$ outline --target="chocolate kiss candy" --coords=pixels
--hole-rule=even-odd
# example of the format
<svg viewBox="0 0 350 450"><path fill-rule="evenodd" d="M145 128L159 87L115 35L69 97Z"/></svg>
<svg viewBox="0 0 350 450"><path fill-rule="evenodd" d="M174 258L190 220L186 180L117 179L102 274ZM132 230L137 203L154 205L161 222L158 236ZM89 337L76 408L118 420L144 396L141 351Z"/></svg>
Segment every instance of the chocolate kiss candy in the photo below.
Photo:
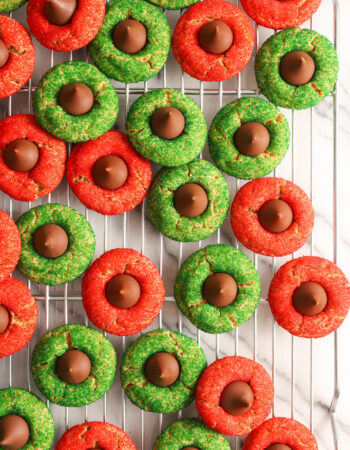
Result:
<svg viewBox="0 0 350 450"><path fill-rule="evenodd" d="M235 416L239 416L243 415L248 412L251 408L254 402L254 395L253 391L248 383L241 381L236 381L227 385L223 391L221 395L220 406L229 414Z"/></svg>
<svg viewBox="0 0 350 450"><path fill-rule="evenodd" d="M258 212L258 216L260 223L264 229L272 233L281 233L289 228L293 221L293 213L291 208L288 203L282 200L277 199L268 201L260 208Z"/></svg>
<svg viewBox="0 0 350 450"><path fill-rule="evenodd" d="M312 57L308 53L300 51L294 51L285 55L282 59L280 63L280 73L282 78L290 85L299 86L307 84L312 78L315 72L315 63Z"/></svg>
<svg viewBox="0 0 350 450"><path fill-rule="evenodd" d="M49 22L55 25L60 26L64 25L70 22L78 6L78 0L47 0L46 3L44 13Z"/></svg>
<svg viewBox="0 0 350 450"><path fill-rule="evenodd" d="M184 447L180 450L199 450L198 447L188 446Z"/></svg>
<svg viewBox="0 0 350 450"><path fill-rule="evenodd" d="M203 296L206 301L214 306L218 307L222 307L226 306L230 304L235 300L237 293L237 285L234 279L231 275L224 273L215 273L209 276L205 281L203 287Z"/></svg>
<svg viewBox="0 0 350 450"><path fill-rule="evenodd" d="M142 23L137 21L133 19L128 19L118 23L115 27L113 33L113 39L114 43L118 49L125 53L130 54L134 54L142 50L146 44L147 40L147 32L145 27Z"/></svg>
<svg viewBox="0 0 350 450"><path fill-rule="evenodd" d="M110 190L115 190L121 187L126 181L128 177L128 169L126 164L123 159L118 156L114 155L107 155L98 159L94 164L92 170L92 175L95 182L99 187Z"/></svg>
<svg viewBox="0 0 350 450"><path fill-rule="evenodd" d="M0 68L4 67L6 64L9 58L9 51L6 45L2 39L0 39Z"/></svg>
<svg viewBox="0 0 350 450"><path fill-rule="evenodd" d="M298 288L295 289L292 298L294 307L300 314L309 316L313 316L318 314L324 310L327 304L327 294L324 288L320 284L315 282L310 281L302 283Z"/></svg>
<svg viewBox="0 0 350 450"><path fill-rule="evenodd" d="M193 183L186 183L177 189L174 194L174 204L176 209L182 216L189 217L196 217L202 214L206 209L208 205L208 197L206 192L199 184Z"/></svg>
<svg viewBox="0 0 350 450"><path fill-rule="evenodd" d="M66 112L71 115L76 116L82 115L88 113L92 107L94 103L94 96L90 88L86 84L77 82L78 83L73 82L66 85L61 88L59 95L59 103Z"/></svg>
<svg viewBox="0 0 350 450"><path fill-rule="evenodd" d="M0 334L2 334L8 327L10 323L10 316L8 311L6 307L2 305L0 305Z"/></svg>
<svg viewBox="0 0 350 450"><path fill-rule="evenodd" d="M6 450L16 450L21 448L28 442L30 435L30 431L27 423L21 416L14 414L3 416L0 420L0 447Z"/></svg>
<svg viewBox="0 0 350 450"><path fill-rule="evenodd" d="M180 370L179 364L176 358L172 354L164 352L161 352L154 354L147 360L145 368L146 376L148 381L156 386L165 387L171 386L177 380L179 376Z"/></svg>
<svg viewBox="0 0 350 450"><path fill-rule="evenodd" d="M239 127L236 132L234 136L234 141L235 145L240 153L249 156L257 156L265 152L268 147L270 143L270 136L268 131L266 127L262 124L258 122L246 122Z"/></svg>
<svg viewBox="0 0 350 450"><path fill-rule="evenodd" d="M46 224L37 229L34 235L34 246L37 252L42 256L53 259L58 257L64 254L68 246L68 236L63 228L55 224Z"/></svg>
<svg viewBox="0 0 350 450"><path fill-rule="evenodd" d="M185 127L185 120L183 115L177 108L171 107L163 107L159 108L152 114L150 124L152 131L159 137L166 140L171 140L181 135Z"/></svg>
<svg viewBox="0 0 350 450"><path fill-rule="evenodd" d="M220 54L224 53L229 50L232 45L233 41L233 34L231 28L224 22L218 20L214 20L207 23L200 29L198 36L199 41L200 45L206 52L214 54Z"/></svg>
<svg viewBox="0 0 350 450"><path fill-rule="evenodd" d="M29 140L25 139L17 139L6 145L3 155L4 159L7 166L13 170L21 172L31 171L36 165L39 159L39 150L36 144Z"/></svg>
<svg viewBox="0 0 350 450"><path fill-rule="evenodd" d="M105 294L107 299L113 306L124 309L130 308L136 304L139 300L141 294L141 290L140 285L136 279L132 276L125 274L120 274L111 278L106 285L105 290Z"/></svg>
<svg viewBox="0 0 350 450"><path fill-rule="evenodd" d="M69 384L77 384L81 383L86 380L89 376L91 371L91 363L89 358L84 352L77 350L73 349L69 349L62 355L57 359L56 364L56 371L59 378L65 382Z"/></svg>
<svg viewBox="0 0 350 450"><path fill-rule="evenodd" d="M274 443L267 447L265 450L292 450L292 448L287 445L279 443Z"/></svg>

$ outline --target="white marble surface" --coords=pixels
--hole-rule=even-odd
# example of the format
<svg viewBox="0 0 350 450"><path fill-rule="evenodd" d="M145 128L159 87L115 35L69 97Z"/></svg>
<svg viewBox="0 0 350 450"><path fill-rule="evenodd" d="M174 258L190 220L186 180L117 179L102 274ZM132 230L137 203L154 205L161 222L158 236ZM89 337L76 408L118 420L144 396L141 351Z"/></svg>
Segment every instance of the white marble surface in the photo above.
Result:
<svg viewBox="0 0 350 450"><path fill-rule="evenodd" d="M237 354L253 358L255 341L256 358L271 374L273 359L273 329L275 333L274 367L276 396L274 415L293 416L308 426L312 425L321 450L335 449L329 411L334 389L334 335L312 342L298 338L292 339L288 333L274 325L268 305L262 301L255 316L235 333L230 333L217 337L200 333L183 317L182 324L184 333L200 339L210 363L218 356ZM333 98L329 97L312 111L285 112L294 131L293 143L285 159L276 172L277 176L293 179L312 196L316 217L313 238L295 256L313 254L333 259L333 163L334 159ZM339 114L338 166L338 264L350 278L350 247L350 191L349 186L350 148L350 90L347 83L350 78L350 61L348 49L347 20L350 16L350 4L345 0L340 0L341 13L339 50L341 65L340 80L338 86ZM142 207L138 208L124 216L106 219L108 249L125 245L141 250L160 267L165 280L168 296L172 297L172 285L179 263L179 256L183 259L198 248L198 244L179 244L159 236L146 217L143 236L142 231ZM63 296L64 287L47 289L32 285L35 295L46 296L47 302L40 302L40 316L37 329L31 345L11 358L12 384L37 391L27 373L28 363L32 346L45 331L47 323L50 329L64 322L64 302L52 300L51 296ZM344 450L350 448L349 397L350 363L347 346L350 336L350 322L348 319L339 331L339 375L341 394L337 412L340 446ZM150 450L160 427L175 421L178 415L159 416L149 413L143 413L126 401L126 430L135 441L138 449ZM56 423L56 439L61 435L67 424L71 426L86 420L104 420L104 403L102 399L87 409L82 408L66 410L57 406L51 407ZM323 0L320 9L313 18L312 27L334 40L333 0ZM185 88L194 91L193 97L203 108L209 124L220 106L220 96L204 96L201 100L199 83L185 76ZM119 377L108 394L106 405L107 420L122 427L122 397ZM33 87L50 66L51 60L56 64L69 58L68 54L53 54L36 42L38 62L33 79ZM181 87L181 72L171 55L165 79L163 72L148 83L148 87ZM262 297L266 296L274 265L276 269L290 258L273 258L258 257L255 261L263 282ZM175 329L179 326L179 316L175 303L167 302L163 309L161 318L156 320L153 327L161 325ZM97 257L104 251L104 218L90 211L88 217L97 235ZM66 183L51 195L51 201L67 203L84 213L84 209L72 193L67 195ZM68 321L86 323L80 299L68 302ZM12 114L28 111L28 95L20 92L12 99ZM252 61L243 72L241 78L241 89L256 89ZM0 360L0 388L9 384L10 358ZM220 233L222 242L236 244L227 219ZM135 339L111 337L120 359L123 348ZM121 110L117 126L123 131L127 97L121 93ZM13 201L12 205L14 219L28 209L28 204ZM0 118L9 114L9 102L3 99L0 103ZM80 280L69 285L69 295L79 296ZM238 89L238 78L223 83L224 90ZM9 198L0 194L0 208L10 211ZM179 12L167 13L171 26L178 20ZM259 39L260 44L272 31L260 28ZM24 8L14 13L14 17L25 23ZM235 178L228 179L232 197L237 187ZM73 53L73 59L85 59L85 50ZM240 439L230 438L231 448L240 448ZM234 100L235 95L223 95L222 105ZM217 242L218 234L216 233L201 245ZM184 412L184 416L195 415L195 409L193 405ZM218 88L217 83L203 85L203 89ZM292 347L293 351L293 383L291 382L292 368ZM130 94L130 103L138 96ZM141 436L142 419L145 425ZM203 157L209 157L206 149ZM34 204L46 203L46 199ZM292 154L294 149L294 172ZM125 87L116 83L117 88ZM312 349L312 365L310 358Z"/></svg>

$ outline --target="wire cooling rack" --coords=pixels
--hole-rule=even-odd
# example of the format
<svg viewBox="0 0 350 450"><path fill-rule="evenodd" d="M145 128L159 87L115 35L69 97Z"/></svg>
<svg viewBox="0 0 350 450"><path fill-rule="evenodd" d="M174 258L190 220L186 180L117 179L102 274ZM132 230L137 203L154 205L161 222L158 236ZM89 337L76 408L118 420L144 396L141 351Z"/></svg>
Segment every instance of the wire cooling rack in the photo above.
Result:
<svg viewBox="0 0 350 450"><path fill-rule="evenodd" d="M242 355L258 361L270 372L275 386L275 401L272 416L294 417L302 422L315 433L320 449L340 449L337 429L336 410L339 394L337 333L321 340L309 340L293 337L277 325L273 319L266 301L268 287L275 270L290 258L268 258L254 254L242 248L235 240L227 219L221 229L205 241L197 243L176 243L160 235L151 225L145 210L145 201L134 210L119 216L105 217L84 208L70 191L65 180L54 193L43 199L28 204L11 200L8 196L0 194L0 207L16 219L31 207L51 201L67 204L82 212L93 226L97 240L96 257L111 248L130 247L141 251L157 265L164 279L167 298L161 313L149 329L164 327L174 329L196 338L206 352L208 363L227 355ZM262 297L258 309L249 321L230 333L214 336L197 330L178 310L173 298L173 284L176 273L184 259L199 247L218 242L229 243L246 252L253 261L262 279ZM306 111L283 111L289 121L292 133L290 150L282 164L274 171L274 175L292 180L305 189L313 200L316 216L316 222L313 237L294 257L307 254L319 254L321 244L324 256L337 261L338 240L337 220L337 94L336 91L317 107ZM194 404L176 414L162 415L142 412L125 398L118 375L112 389L100 400L89 406L81 408L66 408L47 403L54 416L56 428L55 443L67 428L87 420L99 420L108 421L121 427L132 437L138 449L150 450L157 436L165 426L182 417L196 416ZM205 114L209 125L216 112L224 105L241 96L260 95L255 82L252 60L240 75L229 81L220 83L206 83L198 82L185 75L170 54L168 62L158 76L148 82L130 85L113 83L119 95L121 108L116 127L124 131L125 117L131 103L139 96L151 89L162 87L177 88L194 99ZM25 281L38 299L40 313L37 329L32 340L26 348L12 356L0 360L0 387L17 386L31 390L41 397L31 378L30 362L33 346L46 331L64 323L82 323L91 326L83 310L80 294L81 280L62 286L51 288L26 281L17 270L15 276ZM35 42L37 59L36 70L28 85L13 97L0 101L0 117L32 111L32 94L41 76L53 65L69 60L88 60L87 49L63 54L51 52ZM306 25L329 37L337 45L338 38L339 6L337 0L324 0L318 13ZM108 335L116 349L119 361L124 350L136 337L119 337ZM255 54L260 45L272 32L255 25L257 36ZM232 198L244 182L227 177ZM165 12L172 29L183 11ZM12 14L14 18L27 26L24 7ZM232 449L240 449L243 438L230 437L229 441ZM331 169L332 175L328 184L324 182L323 173ZM322 363L322 382L313 374ZM202 156L210 160L207 147Z"/></svg>

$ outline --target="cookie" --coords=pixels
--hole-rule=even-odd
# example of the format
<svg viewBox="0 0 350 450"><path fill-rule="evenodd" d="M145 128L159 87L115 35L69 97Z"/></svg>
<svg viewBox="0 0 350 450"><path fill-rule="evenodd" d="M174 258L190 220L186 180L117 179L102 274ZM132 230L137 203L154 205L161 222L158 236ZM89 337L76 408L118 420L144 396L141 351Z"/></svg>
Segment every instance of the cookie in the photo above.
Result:
<svg viewBox="0 0 350 450"><path fill-rule="evenodd" d="M170 41L171 33L166 17L159 9L141 0L135 0L131 2L127 0L115 0L107 4L107 11L101 28L97 36L89 46L90 55L97 67L110 78L123 82L132 83L148 80L157 74L166 62L170 48ZM122 34L117 35L115 30L119 27L127 26L127 22L135 27L135 34L131 32L127 43L124 33L126 33L125 28L120 28Z"/></svg>
<svg viewBox="0 0 350 450"><path fill-rule="evenodd" d="M115 123L118 113L118 97L114 88L110 82L95 66L79 61L75 61L56 65L45 74L40 81L33 98L33 106L34 114L40 125L51 134L68 142L80 142L95 139L109 130ZM64 87L68 86L72 83L80 84L80 88L85 91L81 95L85 104L90 94L92 104L87 113L74 115L67 112L68 104L65 109L59 102L59 95ZM70 106L79 106L79 97L76 102L72 101ZM70 94L74 101L79 96L79 92L74 98L74 92ZM65 98L67 103L71 98ZM85 88L81 88L82 83Z"/></svg>
<svg viewBox="0 0 350 450"><path fill-rule="evenodd" d="M238 240L246 247L254 252L268 256L284 256L294 252L303 246L311 234L314 222L314 214L311 201L303 190L289 181L279 178L261 178L248 183L239 190L233 201L231 209L231 226ZM270 231L267 222L262 225L264 211L269 205L273 206L276 202L285 209L267 211L271 218L270 220L281 226L280 231Z"/></svg>
<svg viewBox="0 0 350 450"><path fill-rule="evenodd" d="M29 434L27 442L21 448L30 450L39 449L49 449L53 443L55 427L52 415L49 409L37 396L26 390L19 388L0 389L0 418L10 415L15 415L25 420Z"/></svg>
<svg viewBox="0 0 350 450"><path fill-rule="evenodd" d="M173 50L175 57L184 71L194 78L204 81L222 81L233 77L242 71L251 58L255 39L254 29L247 15L239 8L230 2L222 0L205 0L190 7L182 16L176 25L173 37ZM210 27L218 24L221 38L218 42L213 41L213 31ZM224 39L227 45L221 46ZM199 38L203 32L203 40ZM215 25L209 24L215 20Z"/></svg>
<svg viewBox="0 0 350 450"><path fill-rule="evenodd" d="M299 422L290 418L275 417L266 421L248 435L243 444L242 450L258 450L265 448L272 444L284 444L295 450L302 450L306 449L311 450L317 450L318 446L315 438L308 428Z"/></svg>
<svg viewBox="0 0 350 450"><path fill-rule="evenodd" d="M79 7L74 12L71 17L64 18L63 15L53 14L53 17L49 16L51 20L46 16L45 9L47 0L29 0L27 11L27 18L29 27L32 33L42 45L52 50L63 52L67 52L77 50L87 45L97 34L102 24L105 12L105 0L79 0ZM60 20L66 23L58 25ZM66 12L62 14L70 14Z"/></svg>
<svg viewBox="0 0 350 450"><path fill-rule="evenodd" d="M201 421L199 419L189 418L190 419L179 420L173 423L164 430L158 438L153 446L153 450L166 450L182 448L199 448L203 450L230 450L230 446L226 438L220 434L209 428Z"/></svg>
<svg viewBox="0 0 350 450"><path fill-rule="evenodd" d="M121 368L121 380L123 388L132 403L144 410L161 413L174 413L187 406L194 400L195 388L200 375L207 365L205 356L203 351L194 340L182 334L170 330L158 329L149 332L143 335L130 345L123 356ZM151 377L152 375L166 378L172 371L173 367L169 368L168 364L163 365L161 360L159 364L160 370L156 373L146 374L148 363L154 356L161 353L175 361L169 361L178 365L178 377L173 377L173 383L162 386L156 385Z"/></svg>
<svg viewBox="0 0 350 450"><path fill-rule="evenodd" d="M84 307L89 318L97 327L111 334L126 336L138 333L149 326L155 319L163 305L165 296L163 281L157 269L150 260L135 250L129 249L115 249L105 253L92 264L85 274L82 285L82 298ZM121 275L132 277L139 285L139 291L133 296L131 291L133 280L126 279L124 287L129 294L128 298L113 297L108 293L109 283L116 283ZM115 287L118 291L123 289L123 285Z"/></svg>
<svg viewBox="0 0 350 450"><path fill-rule="evenodd" d="M244 435L260 425L269 414L273 404L274 393L271 378L263 367L259 364L249 359L242 357L233 356L223 358L216 361L205 370L199 380L196 390L196 406L201 419L210 427L223 434L239 436ZM228 412L222 405L222 398L227 387L236 382L243 382L253 394L252 401L243 414L238 415L238 410L235 415ZM232 396L231 400L238 400L232 403L245 404L246 399Z"/></svg>
<svg viewBox="0 0 350 450"><path fill-rule="evenodd" d="M34 348L31 365L33 378L39 390L50 402L64 406L82 406L92 403L101 397L110 389L115 377L117 360L115 351L110 341L99 331L82 325L72 324L58 327L44 335ZM72 351L79 351L80 356L74 356L68 361L66 356ZM86 370L84 357L90 361L90 370ZM73 374L72 378L77 374L79 379L69 379L67 375L71 370Z"/></svg>
<svg viewBox="0 0 350 450"><path fill-rule="evenodd" d="M149 162L136 153L126 135L118 131L111 130L96 140L86 142L75 146L68 161L67 168L67 179L72 190L82 203L88 208L105 215L119 214L133 209L141 203L147 192L151 183L152 173ZM109 178L108 173L104 170L100 176L97 172L94 179L94 168L97 161L104 162L109 155L114 155L122 159L123 167L117 167L120 174L126 166L126 176L119 183L116 175L115 186L107 186ZM114 188L123 181L124 182L119 188ZM113 189L107 188L102 186L113 187Z"/></svg>
<svg viewBox="0 0 350 450"><path fill-rule="evenodd" d="M19 232L17 227L15 223L11 217L7 214L4 211L0 210L0 281L5 280L12 272L15 268L17 264L20 255L21 247L21 240Z"/></svg>
<svg viewBox="0 0 350 450"><path fill-rule="evenodd" d="M25 213L18 219L17 224L21 236L22 244L22 248L18 267L24 276L37 283L49 285L57 285L70 282L79 277L86 269L89 265L93 257L95 249L95 237L91 226L82 215L75 210L67 206L53 203L35 207ZM67 235L68 243L59 257L46 257L41 253L38 252L38 246L35 245L34 241L37 231L47 224L53 224L57 226ZM50 236L55 244L61 235L57 236L54 232Z"/></svg>
<svg viewBox="0 0 350 450"><path fill-rule="evenodd" d="M16 93L26 84L33 74L35 63L35 50L30 36L26 28L18 22L11 18L4 15L0 15L0 39L4 45L2 47L2 60L0 66L0 98L6 98ZM4 11L8 11L20 6L20 2L0 1L0 10Z"/></svg>
<svg viewBox="0 0 350 450"><path fill-rule="evenodd" d="M198 2L200 0L147 0L148 2L165 9L175 10L176 9L182 9L194 4Z"/></svg>
<svg viewBox="0 0 350 450"><path fill-rule="evenodd" d="M62 180L65 172L66 152L66 148L64 142L52 136L40 127L33 115L25 114L20 114L7 117L0 121L0 189L13 198L20 201L34 201L41 197L45 196L54 191L58 186ZM13 163L7 164L6 152L9 158L13 149L13 142L19 139L24 139L33 143L36 147L39 154L33 161L32 168L26 167L27 158L23 157L13 165ZM18 143L22 145L25 150L25 143ZM8 144L12 145L8 148Z"/></svg>
<svg viewBox="0 0 350 450"><path fill-rule="evenodd" d="M69 429L62 435L55 448L57 450L81 450L101 448L108 450L115 450L119 449L128 450L136 450L136 446L128 435L124 431L112 424L104 422L87 422L75 426Z"/></svg>
<svg viewBox="0 0 350 450"><path fill-rule="evenodd" d="M222 333L232 330L249 319L258 305L261 287L259 276L252 263L246 255L230 245L219 244L211 245L199 250L188 257L182 265L176 277L174 292L176 303L185 316L198 328L208 333ZM214 293L221 289L232 294L228 299ZM233 278L233 287L231 287L230 280L217 274L224 274ZM206 283L213 283L213 288L208 284L205 290ZM214 290L213 294L207 290Z"/></svg>
<svg viewBox="0 0 350 450"><path fill-rule="evenodd" d="M155 163L170 167L178 166L189 162L195 159L203 149L206 141L207 130L205 118L203 114L195 102L189 97L176 90L170 89L157 89L146 93L137 99L132 105L127 116L126 126L131 143L140 154L147 159ZM163 108L174 108L173 114L178 114L178 122L175 118L173 123L169 124L174 128L180 127L181 115L183 122L183 129L179 128L179 133L177 137L165 139L160 129L159 134L155 133L152 127L152 121L155 116L156 111L163 110ZM153 127L161 124L163 118L160 118L158 123L153 124Z"/></svg>
<svg viewBox="0 0 350 450"><path fill-rule="evenodd" d="M9 12L13 10L18 8L24 4L27 0L0 0L0 12Z"/></svg>
<svg viewBox="0 0 350 450"><path fill-rule="evenodd" d="M209 162L201 159L197 159L186 165L173 168L164 168L160 170L154 179L147 198L148 212L153 225L166 236L175 240L185 242L198 241L206 238L216 231L224 221L229 207L230 195L226 181L217 168ZM181 205L176 208L174 200L181 195L181 189L187 185L198 187L204 198L196 197L192 206L197 210L187 212L181 210ZM201 206L201 201L206 202L201 209L196 208ZM193 215L203 210L201 214ZM187 216L192 213L192 217Z"/></svg>
<svg viewBox="0 0 350 450"><path fill-rule="evenodd" d="M30 291L26 285L12 277L0 282L0 358L13 354L25 347L30 340L36 328L36 322L38 315L38 310L35 299L31 295Z"/></svg>
<svg viewBox="0 0 350 450"><path fill-rule="evenodd" d="M338 76L338 56L331 42L325 37L312 30L297 28L292 28L280 32L272 36L263 44L258 53L255 62L255 72L258 85L262 93L272 102L278 106L293 109L305 109L315 106L333 91ZM293 75L292 66L304 61L302 68ZM281 71L283 59L286 64L283 72ZM290 59L296 56L296 62Z"/></svg>
<svg viewBox="0 0 350 450"><path fill-rule="evenodd" d="M318 338L328 335L340 326L348 313L350 306L350 285L343 273L334 263L325 259L313 256L307 256L295 259L286 263L278 270L273 279L270 286L268 298L271 310L277 322L284 328L294 335L309 338ZM300 288L310 288L310 282L320 285L326 292L326 303L322 305L322 290L320 294L316 286L312 286L311 296L316 300L318 305L316 310L305 310L298 305L298 300L295 296ZM310 295L306 293L306 302Z"/></svg>
<svg viewBox="0 0 350 450"><path fill-rule="evenodd" d="M253 179L262 177L273 171L280 163L288 150L290 134L288 122L284 115L271 103L260 98L254 97L243 97L230 103L220 110L212 122L209 133L209 146L210 154L217 166L226 173L237 178L246 179Z"/></svg>

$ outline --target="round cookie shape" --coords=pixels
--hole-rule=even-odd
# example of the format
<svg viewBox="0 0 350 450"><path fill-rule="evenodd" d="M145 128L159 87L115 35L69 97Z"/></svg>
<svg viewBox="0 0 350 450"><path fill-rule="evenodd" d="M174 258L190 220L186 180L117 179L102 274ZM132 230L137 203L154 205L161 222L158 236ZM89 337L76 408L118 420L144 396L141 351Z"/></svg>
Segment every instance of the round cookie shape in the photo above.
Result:
<svg viewBox="0 0 350 450"><path fill-rule="evenodd" d="M54 191L58 186L62 180L65 171L66 153L66 148L64 142L52 136L40 127L33 115L25 114L20 114L7 117L0 121L0 149L4 149L8 144L18 139L26 139L37 145L39 152L39 158L34 168L28 171L22 171L14 170L7 165L4 158L4 151L0 155L0 189L16 200L25 201L34 201L41 197L45 196Z"/></svg>
<svg viewBox="0 0 350 450"><path fill-rule="evenodd" d="M40 81L33 98L33 106L34 114L40 125L51 134L68 142L80 142L95 139L107 132L115 123L118 113L118 97L114 88L108 79L94 65L79 61L75 61L56 65L45 74ZM73 116L67 113L58 102L58 97L59 93L64 86L70 83L78 83L80 82L86 84L94 94L94 104L88 113L80 116Z"/></svg>
<svg viewBox="0 0 350 450"><path fill-rule="evenodd" d="M5 280L0 282L0 305L5 308L8 314L8 325L0 335L0 358L13 354L25 347L30 340L36 328L36 323L38 315L38 310L35 299L31 295L30 291L26 285L17 279L10 277Z"/></svg>
<svg viewBox="0 0 350 450"><path fill-rule="evenodd" d="M307 448L309 450L318 450L318 446L315 438L308 428L296 420L280 417L277 417L267 420L249 434L243 444L242 450L259 450L275 443L282 443L288 446L294 450L302 450Z"/></svg>
<svg viewBox="0 0 350 450"><path fill-rule="evenodd" d="M41 392L50 402L64 406L83 406L92 403L101 397L110 389L115 377L117 361L115 351L110 341L99 331L82 325L72 324L58 327L44 335L34 348L31 365L34 381ZM87 355L91 363L91 371L89 376L82 382L78 384L71 384L64 381L58 376L56 366L57 359L70 349L79 350Z"/></svg>
<svg viewBox="0 0 350 450"><path fill-rule="evenodd" d="M29 439L22 449L49 449L53 443L55 427L52 415L49 409L37 396L26 390L19 388L0 389L0 417L11 415L17 415L21 417L26 421L30 431Z"/></svg>
<svg viewBox="0 0 350 450"><path fill-rule="evenodd" d="M188 257L182 265L176 277L174 292L176 303L185 316L198 328L206 332L215 334L230 331L248 320L256 308L260 298L261 285L259 276L252 263L245 254L231 246L222 244L208 246L199 250ZM203 288L205 281L214 273L223 273L231 275L236 282L238 289L237 296L231 304L223 307L216 307L206 301L203 295Z"/></svg>
<svg viewBox="0 0 350 450"><path fill-rule="evenodd" d="M138 333L150 325L158 314L164 302L165 294L163 281L157 269L149 259L133 249L114 249L105 253L90 266L84 277L82 285L82 299L85 310L91 321L99 328L112 334L126 336ZM135 305L129 308L121 308L112 305L106 297L106 287L109 281L119 274L133 276L140 285L141 293L140 297Z"/></svg>
<svg viewBox="0 0 350 450"><path fill-rule="evenodd" d="M226 173L237 178L246 179L253 179L262 177L268 174L272 171L280 164L286 153L289 147L290 133L288 122L284 115L271 103L263 99L256 97L243 97L232 102L225 106L215 117L211 125L209 133L209 148L211 156L218 167ZM235 138L237 132L244 123L256 122L263 125L267 130L270 137L270 141L268 146L265 151L256 156L249 156L240 152L236 145Z"/></svg>
<svg viewBox="0 0 350 450"><path fill-rule="evenodd" d="M93 421L95 422L86 422L75 426L69 429L62 435L55 448L57 450L71 450L75 449L82 450L100 448L107 450L121 449L126 450L136 450L136 446L128 435L122 430L116 426L110 423Z"/></svg>
<svg viewBox="0 0 350 450"><path fill-rule="evenodd" d="M284 256L292 253L302 247L309 237L312 231L314 222L314 214L311 201L303 190L291 182L281 178L261 178L252 181L243 186L236 195L232 203L231 212L231 226L238 240L246 247L256 253L268 256ZM260 223L258 215L259 210L267 201L278 199L288 203L293 213L293 221L290 227L286 230L280 233L272 233L266 230Z"/></svg>
<svg viewBox="0 0 350 450"><path fill-rule="evenodd" d="M207 427L201 420L194 418L188 418L190 419L179 420L168 426L160 435L153 446L153 450L161 450L190 448L194 447L203 450L229 450L230 446L226 438L217 432Z"/></svg>
<svg viewBox="0 0 350 450"><path fill-rule="evenodd" d="M239 436L244 435L261 424L269 414L273 404L274 392L271 378L263 367L252 360L242 357L233 356L223 358L216 361L207 368L203 373L198 382L196 390L196 405L199 415L206 425L223 434ZM239 416L235 416L226 412L221 405L221 396L226 386L235 381L242 381L248 383L253 391L255 400L251 408L244 414Z"/></svg>
<svg viewBox="0 0 350 450"><path fill-rule="evenodd" d="M132 105L127 116L126 126L131 143L140 154L147 159L155 163L170 167L178 166L189 162L195 159L203 149L206 141L207 130L205 118L197 104L189 97L176 90L170 89L157 89L144 94L135 101ZM169 140L158 137L153 131L151 127L151 119L156 110L165 107L173 107L179 110L185 118L185 127L182 134L176 138Z"/></svg>
<svg viewBox="0 0 350 450"><path fill-rule="evenodd" d="M147 201L149 215L152 222L157 229L166 236L172 239L183 242L189 242L198 241L206 238L221 226L226 216L229 206L230 196L226 181L217 168L209 162L201 159L198 159L186 165L173 168L164 168L160 170L154 179L150 189ZM204 213L196 217L189 217L181 216L174 206L174 192L181 186L190 182L200 184L205 190L208 197L208 206Z"/></svg>
<svg viewBox="0 0 350 450"><path fill-rule="evenodd" d="M194 398L194 391L199 377L207 364L205 355L203 351L194 340L182 334L171 330L157 329L144 334L131 344L124 354L120 371L122 386L132 403L144 410L161 413L169 413L176 412L190 404ZM169 387L161 387L148 382L145 373L145 365L149 357L160 352L166 352L175 356L180 366L180 375L174 384Z"/></svg>
<svg viewBox="0 0 350 450"><path fill-rule="evenodd" d="M52 50L63 52L73 51L81 48L87 45L97 34L102 24L105 12L105 0L79 0L79 4L71 19L67 24L61 25L56 25L50 22L46 16L45 11L47 0L29 0L27 11L28 24L32 33L42 45Z"/></svg>
<svg viewBox="0 0 350 450"><path fill-rule="evenodd" d="M272 313L279 324L291 333L297 336L309 338L317 338L325 336L337 329L342 323L348 313L350 306L350 285L342 271L332 262L322 258L313 256L307 256L295 259L286 263L278 270L273 279L270 286L268 298L269 303ZM293 293L302 283L311 282L317 283L325 289L327 296L327 302L323 311L315 315L303 315L297 311L293 305Z"/></svg>
<svg viewBox="0 0 350 450"><path fill-rule="evenodd" d="M96 66L110 78L123 82L132 83L148 80L157 74L164 65L169 54L171 33L167 20L161 11L157 8L141 0L135 0L131 2L127 0L115 0L106 4L107 9L103 24L97 36L92 42L89 47L89 52ZM134 53L125 53L116 46L113 40L113 32L117 24L127 19L132 19L140 23L146 28L147 34L146 44L141 50Z"/></svg>
<svg viewBox="0 0 350 450"><path fill-rule="evenodd" d="M11 217L6 213L0 209L0 281L4 280L12 273L16 266L18 262L20 254L21 248L21 240L19 232L17 227L15 223Z"/></svg>
<svg viewBox="0 0 350 450"><path fill-rule="evenodd" d="M0 68L0 98L6 98L16 93L26 84L33 74L35 63L35 50L30 36L26 28L21 24L15 20L4 15L0 15L0 38L9 50L9 56L5 65ZM3 6L7 12L11 6L10 1ZM0 1L0 10L2 9Z"/></svg>
<svg viewBox="0 0 350 450"><path fill-rule="evenodd" d="M251 58L254 45L255 37L254 29L248 17L241 9L229 2L224 0L205 0L190 7L182 16L176 25L173 37L173 50L175 57L184 71L194 78L204 81L222 81L233 77L242 71ZM214 20L223 22L230 27L233 35L233 43L229 49L225 53L217 54L209 53L202 48L198 39L198 35L203 26Z"/></svg>
<svg viewBox="0 0 350 450"><path fill-rule="evenodd" d="M0 11L1 13L5 12L9 12L14 10L22 6L28 0L0 0Z"/></svg>
<svg viewBox="0 0 350 450"><path fill-rule="evenodd" d="M276 30L295 27L300 25L310 19L317 10L321 3L321 0L305 0L307 1L293 0L241 0L241 5L249 16L257 23L262 26Z"/></svg>
<svg viewBox="0 0 350 450"><path fill-rule="evenodd" d="M255 72L258 85L261 91L270 101L278 106L291 109L305 109L315 106L333 91L337 79L338 71L338 56L331 42L324 36L312 30L297 28L291 28L280 32L272 36L263 44L258 53L255 62ZM306 53L312 57L316 67L315 72L311 80L307 83L300 86L295 86L287 83L282 77L280 71L280 67L281 61L285 55L295 51L301 51Z"/></svg>
<svg viewBox="0 0 350 450"><path fill-rule="evenodd" d="M147 0L148 2L153 4L161 8L172 10L181 9L187 8L200 0Z"/></svg>
<svg viewBox="0 0 350 450"><path fill-rule="evenodd" d="M79 277L86 269L89 265L93 257L95 249L95 237L91 226L83 216L75 210L65 205L52 203L35 207L25 213L18 219L17 224L21 236L22 244L22 249L18 267L24 276L35 282L52 286L70 282ZM36 251L33 241L33 236L38 229L47 224L55 224L63 228L68 236L68 247L65 253L60 257L53 259L46 258L42 256Z"/></svg>
<svg viewBox="0 0 350 450"><path fill-rule="evenodd" d="M139 155L135 151L126 135L118 131L110 130L106 134L95 140L76 145L73 150L69 158L67 165L67 178L70 186L74 193L85 206L102 214L109 215L119 214L133 209L141 203L147 192L151 183L152 175L151 167L149 162ZM108 155L114 155L122 159L126 165L128 174L126 181L120 188L113 190L107 190L97 185L92 172L95 163L100 159Z"/></svg>

